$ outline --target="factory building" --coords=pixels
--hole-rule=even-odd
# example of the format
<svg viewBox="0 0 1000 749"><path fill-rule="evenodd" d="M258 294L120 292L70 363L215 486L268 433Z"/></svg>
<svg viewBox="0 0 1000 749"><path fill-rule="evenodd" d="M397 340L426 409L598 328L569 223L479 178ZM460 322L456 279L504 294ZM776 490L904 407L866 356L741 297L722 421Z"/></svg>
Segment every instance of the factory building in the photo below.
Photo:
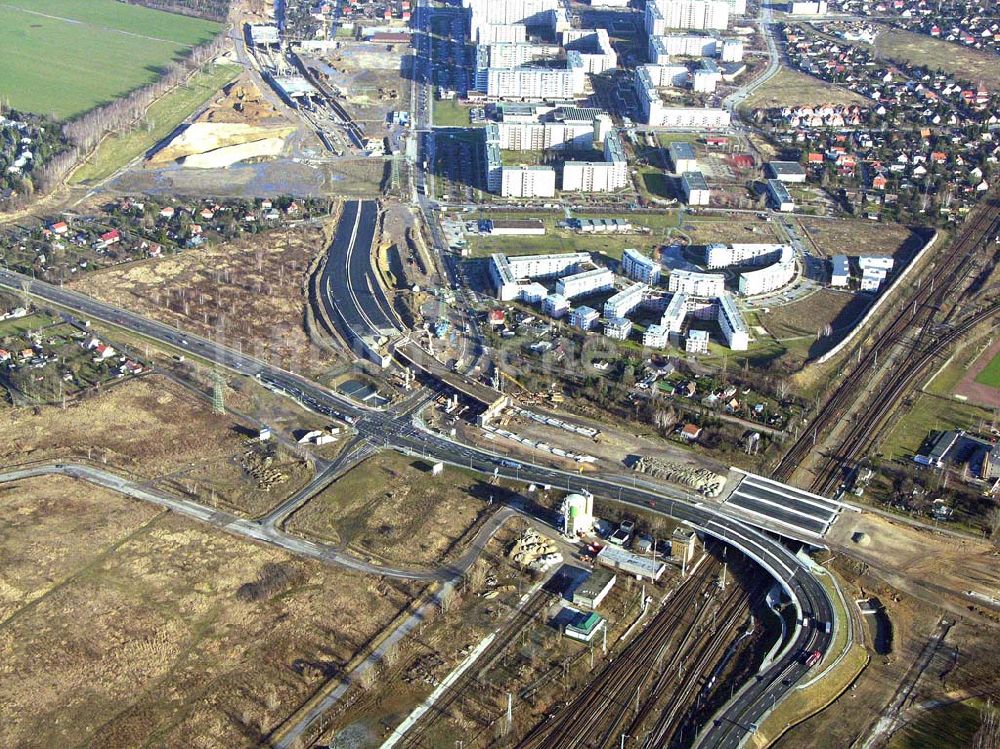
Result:
<svg viewBox="0 0 1000 749"><path fill-rule="evenodd" d="M563 519L563 533L567 536L574 538L582 534L588 534L592 532L594 524L593 503L593 495L586 493L574 493L566 496L561 505L561 512Z"/></svg>
<svg viewBox="0 0 1000 749"><path fill-rule="evenodd" d="M847 255L835 255L832 259L831 287L847 287L850 279L849 263Z"/></svg>
<svg viewBox="0 0 1000 749"><path fill-rule="evenodd" d="M785 185L780 181L776 179L767 179L767 192L769 201L772 207L780 212L790 212L794 211L794 202Z"/></svg>
<svg viewBox="0 0 1000 749"><path fill-rule="evenodd" d="M768 177L787 183L806 183L806 170L800 163L791 161L772 161L767 164L767 173Z"/></svg>
<svg viewBox="0 0 1000 749"><path fill-rule="evenodd" d="M682 174L688 172L694 172L698 171L698 166L694 148L690 143L682 141L678 141L670 144L668 151L671 163L676 174Z"/></svg>
<svg viewBox="0 0 1000 749"><path fill-rule="evenodd" d="M501 196L519 198L551 197L555 195L556 172L552 166L530 166L523 165L509 167L505 166L501 167Z"/></svg>
<svg viewBox="0 0 1000 749"><path fill-rule="evenodd" d="M643 335L643 346L650 348L661 349L668 347L670 331L664 326L660 324L651 324L646 329Z"/></svg>
<svg viewBox="0 0 1000 749"><path fill-rule="evenodd" d="M738 309L733 299L729 294L724 293L719 296L717 321L727 342L728 347L733 350L747 350L749 343L749 330Z"/></svg>
<svg viewBox="0 0 1000 749"><path fill-rule="evenodd" d="M669 332L678 333L683 330L684 321L688 310L688 300L686 294L682 293L675 293L662 314L659 324Z"/></svg>
<svg viewBox="0 0 1000 749"><path fill-rule="evenodd" d="M717 297L725 293L725 277L720 274L699 273L695 271L673 270L670 274L668 281L668 291L679 293L692 297L705 298Z"/></svg>
<svg viewBox="0 0 1000 749"><path fill-rule="evenodd" d="M569 300L580 296L592 294L612 289L614 285L614 274L606 268L599 268L569 275L561 278L557 281L556 292Z"/></svg>
<svg viewBox="0 0 1000 749"><path fill-rule="evenodd" d="M593 610L597 609L615 585L617 579L616 575L604 568L595 568L585 580L574 590L572 600L574 605Z"/></svg>
<svg viewBox="0 0 1000 749"><path fill-rule="evenodd" d="M700 206L707 206L710 202L710 193L708 185L702 172L683 172L681 183L684 200L687 205Z"/></svg>
<svg viewBox="0 0 1000 749"><path fill-rule="evenodd" d="M647 257L637 250L632 248L626 248L623 253L621 264L621 272L630 279L652 285L659 283L661 270L659 263Z"/></svg>
<svg viewBox="0 0 1000 749"><path fill-rule="evenodd" d="M764 265L781 261L785 253L791 251L787 245L772 243L736 243L729 245L718 243L709 244L706 251L706 264L709 269L715 269L738 265Z"/></svg>
<svg viewBox="0 0 1000 749"><path fill-rule="evenodd" d="M825 15L828 11L828 4L827 0L818 0L802 1L796 0L788 4L788 12L793 15Z"/></svg>
<svg viewBox="0 0 1000 749"><path fill-rule="evenodd" d="M570 309L570 303L566 298L558 294L549 294L543 301L543 312L550 317L556 319L562 318Z"/></svg>
<svg viewBox="0 0 1000 749"><path fill-rule="evenodd" d="M634 554L620 547L609 544L598 553L596 560L597 564L634 576L638 579L658 580L662 576L665 566L663 562Z"/></svg>
<svg viewBox="0 0 1000 749"><path fill-rule="evenodd" d="M794 255L790 248L783 248L779 261L771 265L755 270L741 273L738 284L739 292L745 296L752 296L772 292L789 284L795 278L795 266Z"/></svg>
<svg viewBox="0 0 1000 749"><path fill-rule="evenodd" d="M729 21L730 4L724 0L650 0L646 5L644 18L647 35L652 36L664 35L667 29L717 30L726 29Z"/></svg>
<svg viewBox="0 0 1000 749"><path fill-rule="evenodd" d="M695 354L707 354L709 350L709 335L708 331L702 330L690 330L685 340L685 349L686 353Z"/></svg>
<svg viewBox="0 0 1000 749"><path fill-rule="evenodd" d="M642 304L649 287L643 283L635 283L616 293L605 302L603 311L606 318L625 318Z"/></svg>
<svg viewBox="0 0 1000 749"><path fill-rule="evenodd" d="M571 326L583 331L591 331L597 323L600 316L598 311L588 306L583 305L575 308L570 313L569 322Z"/></svg>
<svg viewBox="0 0 1000 749"><path fill-rule="evenodd" d="M605 319L604 328L604 335L615 340L627 340L631 332L633 325L629 319L622 317L614 317Z"/></svg>
<svg viewBox="0 0 1000 749"><path fill-rule="evenodd" d="M673 532L670 539L671 551L671 556L681 562L682 568L686 569L694 560L698 544L697 536L693 530L682 526L677 526Z"/></svg>

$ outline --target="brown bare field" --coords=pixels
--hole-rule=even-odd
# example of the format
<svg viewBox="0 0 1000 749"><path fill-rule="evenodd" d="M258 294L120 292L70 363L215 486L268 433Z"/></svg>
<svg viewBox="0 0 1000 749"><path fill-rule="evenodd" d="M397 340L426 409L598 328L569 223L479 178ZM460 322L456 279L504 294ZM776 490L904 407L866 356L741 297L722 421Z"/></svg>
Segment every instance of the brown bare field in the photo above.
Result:
<svg viewBox="0 0 1000 749"><path fill-rule="evenodd" d="M486 513L490 494L498 501L507 493L504 488L487 485L479 476L447 466L441 476L431 476L431 462L390 452L384 452L359 465L313 499L290 519L288 527L294 532L345 545L361 553L394 563L416 565L433 563L455 551L456 544Z"/></svg>
<svg viewBox="0 0 1000 749"><path fill-rule="evenodd" d="M0 622L6 621L17 610L49 592L63 579L95 562L102 550L118 543L163 512L160 508L139 502L121 502L118 511L113 514L106 512L109 504L118 501L118 496L111 491L83 484L65 477L53 476L23 481L0 487L0 523L6 530L0 538ZM67 542L87 538L87 544Z"/></svg>
<svg viewBox="0 0 1000 749"><path fill-rule="evenodd" d="M308 302L306 286L311 264L326 250L336 221L329 221L324 226L310 225L245 238L233 243L207 246L172 256L93 274L75 283L74 288L102 300L252 352L257 357L286 368L309 372L322 371L334 362L332 355L311 342L305 328L305 313Z"/></svg>
<svg viewBox="0 0 1000 749"><path fill-rule="evenodd" d="M871 300L859 297L854 294L830 289L819 289L803 299L790 304L772 307L767 314L762 314L758 317L768 331L779 340L805 336L815 338L816 334L828 324L833 327L835 335L839 333L841 337L852 328L854 323L858 320Z"/></svg>
<svg viewBox="0 0 1000 749"><path fill-rule="evenodd" d="M76 746L255 747L325 679L334 675L411 600L417 591L407 584L382 581L291 558L278 550L249 543L167 514L144 524L142 516L126 519L133 512L127 499L95 498L89 512L101 505L106 522L120 528L125 537L72 532L81 525L74 515L78 504L51 504L45 522L49 536L60 527L77 563L51 566L55 576L46 592L0 621L0 714L0 745L26 747ZM28 526L15 538L30 555L33 541ZM4 512L16 511L4 498Z"/></svg>
<svg viewBox="0 0 1000 749"><path fill-rule="evenodd" d="M1000 85L1000 71L995 54L970 48L964 45L898 29L883 29L877 37L875 47L881 57L893 60L901 60L917 65L925 66L931 70L939 70L972 83L984 82L990 90L996 90Z"/></svg>
<svg viewBox="0 0 1000 749"><path fill-rule="evenodd" d="M303 459L278 446L269 446L275 452L268 467L285 477L266 488L248 471L261 463L249 451L259 451L247 440L249 429L231 417L212 414L210 405L164 377L154 375L126 382L96 396L76 402L63 410L57 407L8 409L0 412L3 436L0 440L0 461L8 465L46 460L84 460L127 474L156 480L154 484L175 494L244 515L258 515L305 484L313 474Z"/></svg>
<svg viewBox="0 0 1000 749"><path fill-rule="evenodd" d="M714 242L728 243L739 242L771 242L780 240L771 223L759 219L752 215L744 214L717 218L700 216L696 218L686 217L680 233L689 236L692 245L702 245Z"/></svg>
<svg viewBox="0 0 1000 749"><path fill-rule="evenodd" d="M838 254L894 256L902 250L908 252L920 247L924 241L920 236L905 226L899 224L847 219L830 220L799 218L798 222L803 231L822 255L830 256Z"/></svg>
<svg viewBox="0 0 1000 749"><path fill-rule="evenodd" d="M32 461L73 458L86 459L150 478L193 464L229 456L240 447L236 421L226 416L213 416L209 406L196 400L188 393L162 377L152 376L127 382L66 407L12 408L0 412L0 462L9 465Z"/></svg>
<svg viewBox="0 0 1000 749"><path fill-rule="evenodd" d="M792 106L803 106L825 104L855 104L870 105L872 102L864 97L840 86L832 85L810 75L783 67L775 76L765 83L745 102L744 107L752 109Z"/></svg>

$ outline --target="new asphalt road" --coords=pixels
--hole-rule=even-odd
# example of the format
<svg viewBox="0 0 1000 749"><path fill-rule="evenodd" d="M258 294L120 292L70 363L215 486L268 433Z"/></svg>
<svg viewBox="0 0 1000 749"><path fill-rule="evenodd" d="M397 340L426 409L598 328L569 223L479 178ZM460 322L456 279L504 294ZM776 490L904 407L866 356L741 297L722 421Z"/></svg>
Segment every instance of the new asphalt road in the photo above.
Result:
<svg viewBox="0 0 1000 749"><path fill-rule="evenodd" d="M6 270L0 272L0 285L18 291L23 289L48 302L68 309L83 319L102 320L189 354L214 361L231 369L255 377L271 389L284 394L317 413L351 422L357 432L371 442L491 474L501 474L516 480L544 484L573 491L589 491L596 496L661 512L737 547L765 568L784 588L803 616L807 616L818 625L798 628L784 654L725 710L716 724L706 731L702 746L739 747L754 725L805 673L800 654L806 649L828 650L832 635L826 633L822 624L833 620L833 606L824 588L795 555L778 540L733 518L722 505L706 502L676 489L614 474L582 475L538 465L507 460L481 449L455 442L425 428L417 419L366 408L304 378L252 358L221 343L182 332L171 327L68 290Z"/></svg>

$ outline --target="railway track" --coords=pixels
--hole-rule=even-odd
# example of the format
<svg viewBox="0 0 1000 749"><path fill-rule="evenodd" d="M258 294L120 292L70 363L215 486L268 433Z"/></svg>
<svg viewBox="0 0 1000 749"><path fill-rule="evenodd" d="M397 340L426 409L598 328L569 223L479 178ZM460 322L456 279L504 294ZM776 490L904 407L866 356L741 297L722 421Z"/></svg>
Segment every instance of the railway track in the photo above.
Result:
<svg viewBox="0 0 1000 749"><path fill-rule="evenodd" d="M404 738L396 744L405 749L432 749L437 745L427 742L427 735L437 721L448 714L451 708L467 697L475 696L473 686L483 672L489 668L504 652L525 627L539 616L549 599L549 594L543 587L517 612L487 649L482 654L476 664L470 668L447 689L428 712L409 730Z"/></svg>
<svg viewBox="0 0 1000 749"><path fill-rule="evenodd" d="M609 746L617 742L621 729L629 724L632 711L642 711L642 689L646 688L647 702L656 700L649 690L648 678L655 671L670 675L679 652L678 644L692 640L694 629L707 605L698 605L712 587L722 565L713 557L709 557L666 603L641 633L615 658L569 703L552 717L536 726L518 745L524 749L587 749Z"/></svg>
<svg viewBox="0 0 1000 749"><path fill-rule="evenodd" d="M937 260L910 300L875 338L868 350L860 354L857 363L778 464L772 476L786 482L813 449L819 435L829 433L859 399L878 370L880 356L884 365L887 357L910 340L910 346L900 353L886 382L881 383L873 403L856 417L838 450L828 456L817 471L811 490L821 493L829 491L839 483L841 471L861 454L870 443L897 401L936 357L963 334L998 311L998 305L994 304L977 310L955 324L950 331L939 337L934 337L931 326L941 309L975 270L977 252L997 233L1000 226L1000 199L994 194L967 221L960 235ZM957 304L945 319L956 311Z"/></svg>

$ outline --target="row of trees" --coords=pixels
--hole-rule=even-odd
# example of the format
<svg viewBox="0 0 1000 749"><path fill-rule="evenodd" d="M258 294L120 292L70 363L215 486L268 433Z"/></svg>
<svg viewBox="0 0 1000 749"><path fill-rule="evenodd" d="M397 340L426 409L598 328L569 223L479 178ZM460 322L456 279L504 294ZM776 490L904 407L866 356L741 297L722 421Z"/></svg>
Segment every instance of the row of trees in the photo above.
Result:
<svg viewBox="0 0 1000 749"><path fill-rule="evenodd" d="M120 0L124 2L147 7L159 10L221 22L226 21L230 4L229 0Z"/></svg>

